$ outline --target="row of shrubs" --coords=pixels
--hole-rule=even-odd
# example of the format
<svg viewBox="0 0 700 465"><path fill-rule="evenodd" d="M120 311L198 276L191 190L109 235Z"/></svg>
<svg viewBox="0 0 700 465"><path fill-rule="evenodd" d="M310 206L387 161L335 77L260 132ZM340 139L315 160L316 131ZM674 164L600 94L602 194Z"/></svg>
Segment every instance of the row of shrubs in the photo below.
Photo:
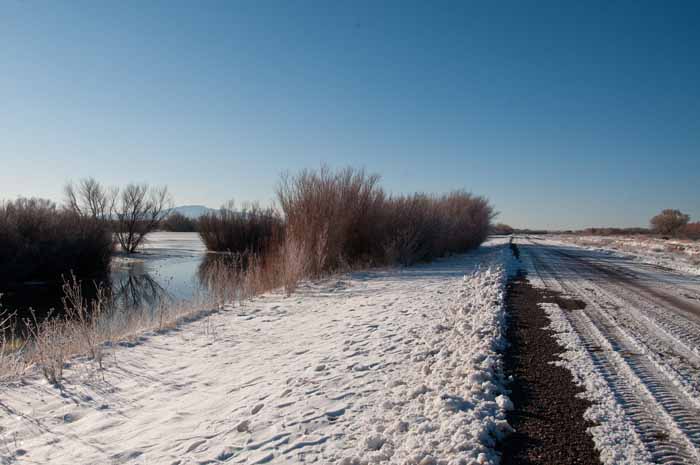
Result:
<svg viewBox="0 0 700 465"><path fill-rule="evenodd" d="M677 234L679 237L694 240L700 240L700 222L692 222L694 223L689 223L685 225L679 230Z"/></svg>
<svg viewBox="0 0 700 465"><path fill-rule="evenodd" d="M0 280L5 285L33 280L55 281L61 279L61 275L72 271L81 276L101 276L108 270L113 250L113 242L110 231L104 221L78 214L67 209L58 208L54 203L43 199L19 199L15 201L0 203Z"/></svg>
<svg viewBox="0 0 700 465"><path fill-rule="evenodd" d="M283 176L277 190L277 208L264 208L254 205L239 210L230 204L195 221L175 213L160 223L162 229L180 231L197 229L209 250L233 252L245 257L257 256L257 263L275 261L289 268L291 261L300 274L314 277L346 266L400 264L406 265L468 250L480 244L489 232L493 211L486 199L461 191L438 196L429 194L389 195L380 186L378 175L368 174L363 170L348 168L336 171L324 167L317 170L304 170L294 176ZM114 246L111 233L119 229L107 214L85 214L85 208L58 207L50 201L41 199L20 199L0 204L0 278L5 284L33 280L61 280L61 275L72 272L83 279L107 273ZM84 204L92 206L92 199L106 197L99 183L87 179L71 198L78 207L81 192L97 192Z"/></svg>
<svg viewBox="0 0 700 465"><path fill-rule="evenodd" d="M293 176L283 176L277 190L277 209L265 209L255 206L239 211L230 206L202 217L199 222L199 232L208 249L256 256L259 262L275 263L276 272L287 275L316 277L346 267L395 264L407 265L469 250L481 244L489 233L494 212L487 200L463 191L456 191L443 195L417 194L389 196L379 184L380 177L358 169L348 168L336 171L324 167L317 170L305 170Z"/></svg>
<svg viewBox="0 0 700 465"><path fill-rule="evenodd" d="M199 227L199 221L195 219L186 216L179 212L172 212L161 222L160 229L164 231L173 232L197 232Z"/></svg>

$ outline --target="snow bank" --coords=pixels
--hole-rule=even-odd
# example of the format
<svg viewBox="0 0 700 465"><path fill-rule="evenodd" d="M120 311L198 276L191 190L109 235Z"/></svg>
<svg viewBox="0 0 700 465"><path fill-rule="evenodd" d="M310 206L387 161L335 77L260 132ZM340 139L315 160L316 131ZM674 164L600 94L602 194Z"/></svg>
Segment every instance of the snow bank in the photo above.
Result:
<svg viewBox="0 0 700 465"><path fill-rule="evenodd" d="M115 348L105 361L106 370L98 373L88 361L75 360L65 371L66 379L61 389L50 386L37 374L18 385L0 385L0 463L102 464L279 463L314 463L461 464L497 463L494 441L509 429L504 416L510 404L502 386L501 360L504 286L511 257L505 240L489 242L471 254L406 269L357 273L320 283L303 285L292 297L271 293L240 306L229 307L167 333L145 335L137 343Z"/></svg>
<svg viewBox="0 0 700 465"><path fill-rule="evenodd" d="M437 310L429 327L420 334L421 341L412 352L409 364L396 376L388 379L371 414L365 419L367 432L356 447L354 456L344 459L340 464L349 465L369 463L393 463L411 465L449 464L449 465L498 463L498 457L494 450L495 442L511 429L505 419L506 410L512 409L512 403L505 394L500 352L504 349L503 331L505 314L503 300L506 277L502 266L477 271L465 277L454 304Z"/></svg>

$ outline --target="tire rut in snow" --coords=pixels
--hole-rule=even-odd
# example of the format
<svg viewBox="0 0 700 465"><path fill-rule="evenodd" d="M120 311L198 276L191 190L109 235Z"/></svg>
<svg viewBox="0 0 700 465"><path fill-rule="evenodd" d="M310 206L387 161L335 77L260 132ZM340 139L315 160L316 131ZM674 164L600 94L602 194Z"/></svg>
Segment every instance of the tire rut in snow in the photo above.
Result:
<svg viewBox="0 0 700 465"><path fill-rule="evenodd" d="M617 397L620 405L629 419L634 423L636 432L656 463L671 464L697 464L700 450L700 423L698 412L692 405L686 394L647 358L636 352L635 347L621 327L604 315L592 300L587 299L591 305L586 308L586 312L572 313L569 317L569 322L581 338L599 371ZM537 267L555 279L564 292L573 295L578 294L570 283L560 277L550 265L534 256Z"/></svg>
<svg viewBox="0 0 700 465"><path fill-rule="evenodd" d="M567 369L552 364L562 350L546 327L550 321L538 303L555 301L564 308L580 308L583 302L565 299L553 293L546 293L531 286L523 273L510 282L506 299L508 318L507 338L510 343L504 357L506 375L513 375L513 380L509 387L515 408L509 413L508 422L516 430L499 447L503 465L566 464L600 464L599 455L595 449L592 438L585 430L593 424L582 417L591 403L576 396L583 389L576 386L570 373Z"/></svg>

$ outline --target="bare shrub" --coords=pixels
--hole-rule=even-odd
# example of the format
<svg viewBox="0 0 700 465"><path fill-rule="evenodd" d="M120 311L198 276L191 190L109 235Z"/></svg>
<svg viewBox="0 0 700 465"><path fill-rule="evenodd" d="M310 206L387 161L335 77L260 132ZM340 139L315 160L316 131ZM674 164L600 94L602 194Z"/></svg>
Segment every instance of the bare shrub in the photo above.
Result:
<svg viewBox="0 0 700 465"><path fill-rule="evenodd" d="M13 202L0 203L0 278L5 284L36 280L51 281L72 270L80 277L102 276L108 272L113 248L111 237L106 222L90 217L82 216L70 210L58 209L54 203L43 199L19 199Z"/></svg>
<svg viewBox="0 0 700 465"><path fill-rule="evenodd" d="M202 240L209 250L241 254L245 256L264 254L272 247L281 241L283 236L283 225L279 214L273 208L261 208L258 204L246 205L239 212L236 208L234 202L231 201L220 209L202 216L199 220L199 234Z"/></svg>
<svg viewBox="0 0 700 465"><path fill-rule="evenodd" d="M286 221L286 239L289 248L296 251L303 247L302 255L306 261L305 272L314 278L345 265L352 266L378 264L397 261L406 265L452 253L463 252L479 245L487 237L494 211L486 200L463 191L457 191L441 196L421 194L387 197L379 185L379 175L367 175L364 170L349 168L333 171L323 165L319 170L304 170L295 176L283 175L277 191L278 200Z"/></svg>
<svg viewBox="0 0 700 465"><path fill-rule="evenodd" d="M139 248L147 234L159 228L161 224L169 214L172 204L172 199L166 187L153 187L146 184L129 184L122 189L115 187L107 188L93 178L81 179L77 184L69 183L64 187L65 199L65 208L81 217L99 220L110 226L123 251L128 254L133 253Z"/></svg>
<svg viewBox="0 0 700 465"><path fill-rule="evenodd" d="M281 278L283 287L288 295L292 293L296 290L298 284L308 273L309 260L306 254L308 249L302 241L298 237L287 240L281 249L278 269L276 271ZM319 245L323 244L323 241L319 241Z"/></svg>
<svg viewBox="0 0 700 465"><path fill-rule="evenodd" d="M650 221L652 228L656 233L670 235L674 235L687 224L690 218L687 214L684 214L678 210L670 209L665 209L659 214L653 217Z"/></svg>
<svg viewBox="0 0 700 465"><path fill-rule="evenodd" d="M77 351L86 354L102 369L102 361L103 357L102 344L105 335L101 334L99 325L107 303L107 289L101 284L97 285L96 297L89 302L83 297L82 285L72 273L69 280L64 280L63 289L64 294L63 301L64 310L67 318L66 323L68 329L78 345Z"/></svg>
<svg viewBox="0 0 700 465"><path fill-rule="evenodd" d="M220 306L230 302L235 302L241 298L241 283L243 279L244 268L241 262L241 256L236 254L212 254L205 257L198 269L198 277L200 282L205 288L210 297Z"/></svg>
<svg viewBox="0 0 700 465"><path fill-rule="evenodd" d="M651 229L635 227L629 228L605 227L601 228L587 228L583 230L579 231L575 231L572 233L577 234L601 236L611 236L615 235L619 236L640 235L651 234Z"/></svg>
<svg viewBox="0 0 700 465"><path fill-rule="evenodd" d="M692 223L688 223L679 231L679 235L685 238L693 240L700 240L700 222L696 222Z"/></svg>
<svg viewBox="0 0 700 465"><path fill-rule="evenodd" d="M506 224L502 223L498 223L493 226L491 230L491 234L500 235L510 235L514 233L514 228Z"/></svg>
<svg viewBox="0 0 700 465"><path fill-rule="evenodd" d="M118 188L106 188L93 178L86 178L79 181L76 185L70 181L64 188L65 200L66 208L80 215L102 220L109 221L113 213L117 198L118 192Z"/></svg>
<svg viewBox="0 0 700 465"><path fill-rule="evenodd" d="M116 237L123 251L129 254L135 252L142 243L147 234L159 228L160 224L167 215L172 203L167 187L152 187L146 184L128 184L120 193L115 205L114 220Z"/></svg>
<svg viewBox="0 0 700 465"><path fill-rule="evenodd" d="M31 338L31 352L33 360L39 367L46 380L51 384L58 385L63 377L63 373L64 367L70 352L70 346L72 342L65 330L65 320L58 318L54 318L50 315L42 321L38 321L35 316L25 322Z"/></svg>
<svg viewBox="0 0 700 465"><path fill-rule="evenodd" d="M348 168L334 172L324 166L317 170L304 170L295 176L283 175L277 190L278 201L285 216L287 231L287 240L292 243L295 250L302 246L308 265L307 270L312 277L317 277L327 270L336 268L342 261L356 262L363 258L371 258L378 250L375 240L384 199L384 191L378 186L379 176L366 174L363 170Z"/></svg>
<svg viewBox="0 0 700 465"><path fill-rule="evenodd" d="M174 232L197 232L197 220L188 217L178 212L171 212L161 224L161 229L165 231Z"/></svg>
<svg viewBox="0 0 700 465"><path fill-rule="evenodd" d="M384 248L384 256L389 263L395 262L407 266L421 260L426 259L432 254L433 241L441 232L436 230L441 226L434 217L437 212L430 209L430 198L423 194L413 194L415 195L393 197L386 202L384 216L383 231L380 237Z"/></svg>
<svg viewBox="0 0 700 465"><path fill-rule="evenodd" d="M415 194L407 196L399 196L388 199L383 209L385 217L384 230L381 236L387 260L409 265L421 261L426 261L450 254L465 252L481 244L487 237L494 214L492 208L484 198L475 196L463 191L456 191L442 196L432 196L424 194Z"/></svg>
<svg viewBox="0 0 700 465"><path fill-rule="evenodd" d="M0 380L8 379L19 376L24 371L26 364L22 355L25 345L25 341L17 337L16 330L17 326L16 321L16 313L4 310L0 300Z"/></svg>

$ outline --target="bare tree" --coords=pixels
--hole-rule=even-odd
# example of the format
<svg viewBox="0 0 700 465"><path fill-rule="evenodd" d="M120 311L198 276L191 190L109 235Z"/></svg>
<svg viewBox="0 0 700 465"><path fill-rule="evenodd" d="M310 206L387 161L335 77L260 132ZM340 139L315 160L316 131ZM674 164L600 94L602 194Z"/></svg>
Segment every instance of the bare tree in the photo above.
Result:
<svg viewBox="0 0 700 465"><path fill-rule="evenodd" d="M689 215L683 213L678 210L670 209L665 209L659 214L653 217L650 221L653 230L661 234L668 234L670 235L675 234L689 222Z"/></svg>
<svg viewBox="0 0 700 465"><path fill-rule="evenodd" d="M115 223L115 233L117 240L125 252L129 254L135 252L147 234L157 229L168 214L173 204L167 187L151 187L146 184L129 184L121 192L117 201L114 215Z"/></svg>
<svg viewBox="0 0 700 465"><path fill-rule="evenodd" d="M118 193L118 189L113 187L109 188L103 186L93 178L86 178L79 181L76 187L72 182L67 184L64 189L65 197L65 207L83 216L90 217L101 220L107 220L111 219Z"/></svg>

